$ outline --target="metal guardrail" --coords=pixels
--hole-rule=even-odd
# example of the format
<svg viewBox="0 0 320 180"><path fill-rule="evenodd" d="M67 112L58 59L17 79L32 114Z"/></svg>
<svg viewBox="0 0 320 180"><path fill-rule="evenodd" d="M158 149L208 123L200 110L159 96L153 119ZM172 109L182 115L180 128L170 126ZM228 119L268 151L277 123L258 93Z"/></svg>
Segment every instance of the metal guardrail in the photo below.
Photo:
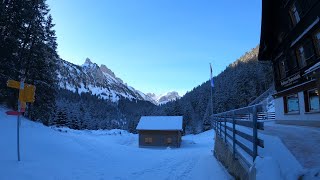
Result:
<svg viewBox="0 0 320 180"><path fill-rule="evenodd" d="M258 112L258 121L261 120L275 120L275 112Z"/></svg>
<svg viewBox="0 0 320 180"><path fill-rule="evenodd" d="M238 146L241 149L246 153L251 156L253 161L258 155L258 146L264 149L264 141L258 138L258 130L264 130L264 122L258 122L258 119L265 120L265 117L272 117L266 112L262 112L262 104L258 104L256 105L250 106L221 113L212 115L211 119L213 122L213 126L216 132L216 134L222 138L226 144L232 147L233 158L239 157L249 166L252 164L242 154L237 151ZM239 137L248 141L250 143L244 143ZM246 127L244 132L244 128L235 128L239 126ZM250 131L246 131L251 129L251 133L247 133ZM252 144L249 147L248 144Z"/></svg>
<svg viewBox="0 0 320 180"><path fill-rule="evenodd" d="M249 106L251 106L255 104L257 104L270 95L274 94L275 93L275 89L274 86L271 86L270 88L263 93L250 103L249 102Z"/></svg>

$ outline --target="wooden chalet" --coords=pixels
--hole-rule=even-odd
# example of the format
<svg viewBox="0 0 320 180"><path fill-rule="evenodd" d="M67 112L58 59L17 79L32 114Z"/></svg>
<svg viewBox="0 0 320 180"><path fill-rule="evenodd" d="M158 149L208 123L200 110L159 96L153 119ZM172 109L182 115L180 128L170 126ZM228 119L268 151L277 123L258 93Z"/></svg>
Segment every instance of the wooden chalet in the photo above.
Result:
<svg viewBox="0 0 320 180"><path fill-rule="evenodd" d="M320 102L319 100L320 84L320 0L262 0L262 18L259 57L259 61L271 61L273 65L276 94L274 94L275 104L276 119L278 123L308 125L320 126Z"/></svg>
<svg viewBox="0 0 320 180"><path fill-rule="evenodd" d="M142 116L138 124L136 129L138 130L139 136L139 147L180 147L183 128L182 127L183 121L183 117L181 116Z"/></svg>

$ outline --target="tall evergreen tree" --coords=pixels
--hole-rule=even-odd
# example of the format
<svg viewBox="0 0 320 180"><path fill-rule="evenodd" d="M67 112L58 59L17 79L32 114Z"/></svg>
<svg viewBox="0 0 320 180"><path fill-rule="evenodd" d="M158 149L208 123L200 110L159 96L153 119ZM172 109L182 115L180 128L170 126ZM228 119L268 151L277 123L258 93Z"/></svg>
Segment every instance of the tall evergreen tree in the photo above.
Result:
<svg viewBox="0 0 320 180"><path fill-rule="evenodd" d="M17 93L12 93L12 89L6 88L5 82L9 79L19 80L21 77L25 77L25 82L27 83L36 85L36 102L28 107L29 112L27 114L31 119L40 120L46 124L48 124L50 118L52 118L55 106L56 82L56 61L58 57L56 50L57 46L55 32L53 29L52 18L49 14L49 10L48 6L44 0L34 0L30 1L22 0L6 0L1 2L0 13L0 51L6 53L0 53L0 72L1 76L5 81L1 81L0 88L0 92L4 98L0 99L0 101L9 104L10 108L14 106L14 103L17 99Z"/></svg>

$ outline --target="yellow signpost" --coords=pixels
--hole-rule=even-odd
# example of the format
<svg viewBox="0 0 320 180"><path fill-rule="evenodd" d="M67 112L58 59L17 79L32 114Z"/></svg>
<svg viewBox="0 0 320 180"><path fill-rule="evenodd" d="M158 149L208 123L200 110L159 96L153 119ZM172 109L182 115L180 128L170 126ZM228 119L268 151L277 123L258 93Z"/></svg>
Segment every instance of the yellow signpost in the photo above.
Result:
<svg viewBox="0 0 320 180"><path fill-rule="evenodd" d="M8 80L7 82L7 86L11 88L19 89L18 108L18 112L10 112L7 114L14 115L18 115L17 122L17 145L18 161L20 161L20 142L19 137L20 137L19 133L20 121L20 114L23 112L25 112L26 106L26 102L34 102L35 100L35 93L36 87L33 85L28 84L24 83L24 79L22 79L21 82L16 81L12 80Z"/></svg>
<svg viewBox="0 0 320 180"><path fill-rule="evenodd" d="M20 87L20 82L12 80L8 80L7 82L7 86L12 88L19 89L20 89L19 94L19 100L22 102L34 102L35 100L35 93L36 87L33 85L28 84L24 84L24 86L22 90Z"/></svg>
<svg viewBox="0 0 320 180"><path fill-rule="evenodd" d="M12 80L8 80L7 82L7 86L12 88L19 89L20 89L20 82Z"/></svg>
<svg viewBox="0 0 320 180"><path fill-rule="evenodd" d="M22 102L34 102L35 100L35 88L36 90L35 86L27 84L25 84L24 87L24 89L21 89L19 92L19 100Z"/></svg>

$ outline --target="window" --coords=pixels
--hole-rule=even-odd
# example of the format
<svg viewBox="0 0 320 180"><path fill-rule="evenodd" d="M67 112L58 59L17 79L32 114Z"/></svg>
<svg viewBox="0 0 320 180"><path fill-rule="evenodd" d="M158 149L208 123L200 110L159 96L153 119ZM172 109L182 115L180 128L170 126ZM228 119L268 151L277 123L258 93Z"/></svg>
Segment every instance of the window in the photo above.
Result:
<svg viewBox="0 0 320 180"><path fill-rule="evenodd" d="M291 51L287 57L288 60L289 58L289 63L288 64L290 67L290 69L294 69L294 68L298 67L297 59L295 54L294 51Z"/></svg>
<svg viewBox="0 0 320 180"><path fill-rule="evenodd" d="M281 79L285 78L286 77L286 73L287 69L286 62L285 60L280 60L279 64L280 78Z"/></svg>
<svg viewBox="0 0 320 180"><path fill-rule="evenodd" d="M171 144L172 142L172 138L167 138L167 144Z"/></svg>
<svg viewBox="0 0 320 180"><path fill-rule="evenodd" d="M151 137L147 137L146 139L145 137L145 143L149 143L147 144L152 143L152 138Z"/></svg>
<svg viewBox="0 0 320 180"><path fill-rule="evenodd" d="M291 6L290 10L290 14L293 25L296 25L300 20L301 10L297 2L296 2Z"/></svg>
<svg viewBox="0 0 320 180"><path fill-rule="evenodd" d="M307 98L308 98L306 102L307 103L305 103L308 108L307 110L306 108L307 112L309 112L320 111L320 107L319 92L317 89L313 89L315 90L311 90L307 92Z"/></svg>
<svg viewBox="0 0 320 180"><path fill-rule="evenodd" d="M294 94L290 95L286 97L284 97L285 113L296 113L300 111L299 108L299 101L298 94Z"/></svg>
<svg viewBox="0 0 320 180"><path fill-rule="evenodd" d="M312 41L310 39L306 39L304 43L305 44L300 45L297 49L297 56L299 60L299 64L301 68L306 66L309 62L307 61L310 60L314 55L314 50Z"/></svg>
<svg viewBox="0 0 320 180"><path fill-rule="evenodd" d="M301 46L297 49L297 56L299 60L300 67L305 67L306 65L306 59L304 53L304 48L305 47Z"/></svg>
<svg viewBox="0 0 320 180"><path fill-rule="evenodd" d="M314 39L315 46L318 54L320 57L320 29L318 30L317 30L313 37Z"/></svg>

